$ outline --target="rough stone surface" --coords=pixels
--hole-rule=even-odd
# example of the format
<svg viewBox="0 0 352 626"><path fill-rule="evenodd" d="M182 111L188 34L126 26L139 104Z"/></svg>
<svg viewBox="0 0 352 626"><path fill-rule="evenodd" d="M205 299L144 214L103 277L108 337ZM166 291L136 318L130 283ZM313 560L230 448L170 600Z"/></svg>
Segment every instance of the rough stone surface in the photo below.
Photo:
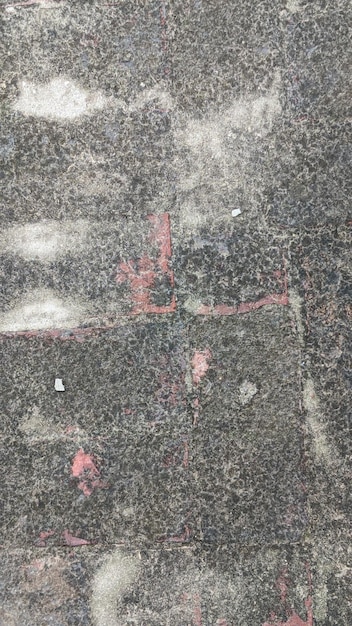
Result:
<svg viewBox="0 0 352 626"><path fill-rule="evenodd" d="M0 0L1 35L0 126L0 453L2 476L0 491L0 626L191 626L350 626L351 622L351 229L350 0L305 2L296 0L218 2L214 0Z"/></svg>
<svg viewBox="0 0 352 626"><path fill-rule="evenodd" d="M209 369L196 389L197 413L194 435L196 482L201 518L200 537L205 541L235 541L241 544L273 542L298 539L306 524L301 466L300 414L297 395L298 383L296 366L298 354L289 323L289 316L284 312L269 310L213 321L203 320L190 326L193 347L206 347L211 353ZM241 387L244 381L252 381L260 390L246 406L241 406ZM221 494L215 486L221 484Z"/></svg>

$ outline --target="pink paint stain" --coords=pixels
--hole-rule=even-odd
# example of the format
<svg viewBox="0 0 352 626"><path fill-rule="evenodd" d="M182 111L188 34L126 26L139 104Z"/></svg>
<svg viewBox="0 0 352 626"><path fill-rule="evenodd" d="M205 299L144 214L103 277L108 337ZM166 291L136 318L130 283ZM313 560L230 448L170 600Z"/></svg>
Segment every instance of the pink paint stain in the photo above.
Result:
<svg viewBox="0 0 352 626"><path fill-rule="evenodd" d="M107 488L107 484L100 480L100 470L98 469L94 455L86 454L81 447L74 457L71 469L71 475L75 478L79 478L78 487L82 491L85 496L90 496L95 488Z"/></svg>
<svg viewBox="0 0 352 626"><path fill-rule="evenodd" d="M211 306L202 305L197 309L196 314L199 315L229 316L230 315L243 314L254 311L264 306L273 305L278 305L287 306L289 303L289 299L287 294L283 293L281 294L273 294L266 296L259 300L254 302L242 302L239 306L217 305L213 307Z"/></svg>
<svg viewBox="0 0 352 626"><path fill-rule="evenodd" d="M65 545L73 547L81 546L86 545L90 545L91 543L90 541L79 538L74 536L67 530L66 530L62 533L62 537L64 541Z"/></svg>
<svg viewBox="0 0 352 626"><path fill-rule="evenodd" d="M51 530L47 531L44 531L40 532L39 537L39 538L36 543L37 546L40 547L46 547L46 545L47 539L54 535L55 535L55 531Z"/></svg>
<svg viewBox="0 0 352 626"><path fill-rule="evenodd" d="M198 397L197 397L192 400L193 415L193 426L197 426L199 418L200 412L200 402Z"/></svg>
<svg viewBox="0 0 352 626"><path fill-rule="evenodd" d="M287 573L287 568L284 568L277 580L276 585L280 593L280 599L287 616L287 621L278 620L276 614L272 613L269 621L262 624L262 626L313 626L314 621L311 595L309 595L305 601L306 615L306 620L303 620L288 604L287 597L288 593L289 581ZM312 588L312 582L309 564L306 565L309 589L311 594Z"/></svg>
<svg viewBox="0 0 352 626"><path fill-rule="evenodd" d="M212 357L212 353L207 347L204 351L196 350L192 359L192 375L193 383L197 385L205 375L209 368L209 364Z"/></svg>
<svg viewBox="0 0 352 626"><path fill-rule="evenodd" d="M193 621L193 625L196 626L202 626L202 617L201 606L201 602L199 594L195 594L193 598L194 600Z"/></svg>
<svg viewBox="0 0 352 626"><path fill-rule="evenodd" d="M131 291L131 298L133 306L130 314L161 314L174 312L176 309L176 301L174 293L171 298L171 302L167 305L162 306L154 305L151 301L151 290L154 286L156 280L160 275L166 277L173 288L174 284L174 274L170 267L171 253L171 245L170 222L169 215L166 213L161 215L149 215L148 219L152 226L152 230L150 236L150 240L158 249L158 254L156 259L152 259L145 255L136 261L132 260L120 263L116 275L116 282L121 285L125 282L129 282Z"/></svg>
<svg viewBox="0 0 352 626"><path fill-rule="evenodd" d="M192 612L192 626L202 626L202 622L201 599L199 593L191 594L185 592L181 595L181 599L183 603L190 603Z"/></svg>

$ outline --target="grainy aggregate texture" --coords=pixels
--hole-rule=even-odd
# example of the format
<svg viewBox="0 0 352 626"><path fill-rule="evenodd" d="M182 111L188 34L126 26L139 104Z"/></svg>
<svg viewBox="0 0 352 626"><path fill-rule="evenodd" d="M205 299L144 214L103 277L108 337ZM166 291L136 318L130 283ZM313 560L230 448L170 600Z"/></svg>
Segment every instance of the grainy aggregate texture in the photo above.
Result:
<svg viewBox="0 0 352 626"><path fill-rule="evenodd" d="M235 0L0 0L0 162L0 466L0 626L352 626L352 425L352 377L351 46L351 0Z"/></svg>

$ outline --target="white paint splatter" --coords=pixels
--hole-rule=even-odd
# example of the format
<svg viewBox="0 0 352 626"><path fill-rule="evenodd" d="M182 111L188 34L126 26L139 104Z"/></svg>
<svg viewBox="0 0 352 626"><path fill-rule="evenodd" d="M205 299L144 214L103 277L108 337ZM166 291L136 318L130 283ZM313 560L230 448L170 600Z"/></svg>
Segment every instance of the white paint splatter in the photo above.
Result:
<svg viewBox="0 0 352 626"><path fill-rule="evenodd" d="M149 103L155 101L160 108L168 111L173 109L173 101L171 95L160 87L156 86L150 89L145 89L141 92L137 96L134 101L129 104L128 110L132 112L143 108Z"/></svg>
<svg viewBox="0 0 352 626"><path fill-rule="evenodd" d="M82 249L85 242L89 226L89 222L83 220L73 221L68 220L63 223L59 221L48 221L44 220L36 223L28 223L24 225L12 227L5 231L0 237L0 241L5 252L12 252L19 255L27 260L32 260L37 259L44 263L53 261L54 259L67 253L74 254L78 254Z"/></svg>
<svg viewBox="0 0 352 626"><path fill-rule="evenodd" d="M39 441L44 441L55 440L62 437L62 432L58 426L49 418L40 414L39 407L35 405L28 409L27 413L20 421L18 427L25 437L28 444L35 443Z"/></svg>
<svg viewBox="0 0 352 626"><path fill-rule="evenodd" d="M286 4L286 9L291 13L296 13L298 12L302 9L300 0L288 0Z"/></svg>
<svg viewBox="0 0 352 626"><path fill-rule="evenodd" d="M201 120L197 119L190 119L184 130L178 133L180 141L194 152L204 151L204 157L219 159L223 158L226 152L225 139L232 131L237 130L253 133L257 136L263 136L270 132L273 121L281 114L281 107L276 83L270 93L266 96L235 100L227 110L217 112Z"/></svg>
<svg viewBox="0 0 352 626"><path fill-rule="evenodd" d="M91 610L94 626L121 626L125 624L125 620L120 620L118 616L118 602L130 586L134 584L138 576L140 564L136 557L129 556L119 549L114 552L105 558L104 562L95 575L92 586Z"/></svg>
<svg viewBox="0 0 352 626"><path fill-rule="evenodd" d="M296 291L290 288L289 299L290 305L290 309L293 313L294 319L296 326L298 339L301 346L304 346L304 325L302 313L302 299Z"/></svg>
<svg viewBox="0 0 352 626"><path fill-rule="evenodd" d="M317 460L324 463L329 466L336 466L339 462L339 456L335 447L328 439L325 426L321 418L321 412L318 398L315 389L314 383L311 377L309 377L304 381L303 392L303 402L307 417L307 424L312 437L315 455Z"/></svg>
<svg viewBox="0 0 352 626"><path fill-rule="evenodd" d="M80 305L62 301L51 289L37 289L26 295L22 301L10 311L0 316L0 332L14 332L28 330L67 328L78 327L84 314L84 308Z"/></svg>
<svg viewBox="0 0 352 626"><path fill-rule="evenodd" d="M14 110L19 112L24 115L63 121L71 121L76 119L83 115L91 114L95 111L103 109L107 105L108 101L100 92L90 92L77 85L73 80L61 77L57 77L52 79L49 83L43 84L36 83L24 80L20 84L20 95L17 101L14 105Z"/></svg>
<svg viewBox="0 0 352 626"><path fill-rule="evenodd" d="M239 401L242 406L248 405L256 394L258 393L258 390L256 384L246 380L240 385L239 390Z"/></svg>
<svg viewBox="0 0 352 626"><path fill-rule="evenodd" d="M179 171L180 189L184 196L180 208L180 227L187 232L197 231L209 223L229 219L228 202L238 201L236 197L247 207L256 206L258 194L265 185L263 169L254 167L255 152L270 132L274 124L281 114L280 91L280 79L278 75L267 94L236 99L226 108L212 110L202 117L187 117L181 113L176 117L174 134L176 143L181 147L175 158L175 167Z"/></svg>

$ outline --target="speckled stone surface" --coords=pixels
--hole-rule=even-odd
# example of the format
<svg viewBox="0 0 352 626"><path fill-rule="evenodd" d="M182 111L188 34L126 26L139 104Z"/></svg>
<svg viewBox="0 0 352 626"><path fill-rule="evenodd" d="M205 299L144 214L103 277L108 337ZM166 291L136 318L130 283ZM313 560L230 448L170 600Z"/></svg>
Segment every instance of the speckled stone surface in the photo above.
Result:
<svg viewBox="0 0 352 626"><path fill-rule="evenodd" d="M351 626L351 502L351 228L350 1L263 0L259 2L202 0L88 0L0 0L1 38L0 125L0 456L2 475L0 490L0 626L320 626Z"/></svg>

